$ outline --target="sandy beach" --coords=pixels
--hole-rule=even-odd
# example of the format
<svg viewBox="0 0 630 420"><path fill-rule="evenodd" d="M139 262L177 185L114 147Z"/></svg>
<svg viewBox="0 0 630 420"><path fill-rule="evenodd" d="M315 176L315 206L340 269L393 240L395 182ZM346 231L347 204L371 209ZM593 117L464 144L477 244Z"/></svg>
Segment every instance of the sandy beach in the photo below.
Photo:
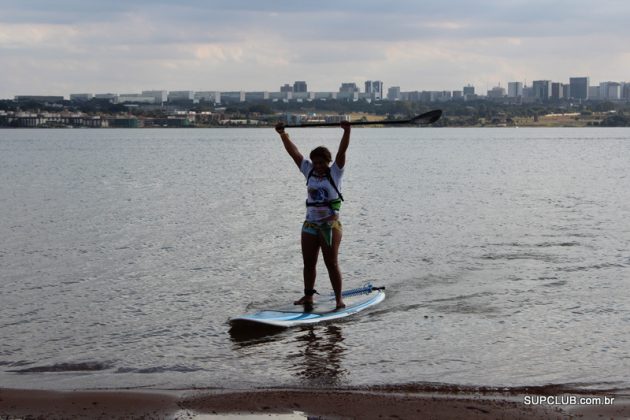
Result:
<svg viewBox="0 0 630 420"><path fill-rule="evenodd" d="M594 393L572 392L552 393L556 396L584 398L601 397L615 397L612 405L591 405L525 404L525 397L541 397L540 390L523 390L516 393L484 390L473 393L469 390L432 392L393 387L377 389L332 389L202 390L163 391L151 390L46 391L31 390L0 389L0 418L5 419L18 419L25 418L48 419L187 419L219 417L230 414L259 415L273 418L273 414L298 413L303 416L327 419L379 419L388 418L411 419L423 418L442 419L562 419L568 418L595 419L607 418L620 419L630 418L630 392L600 392Z"/></svg>

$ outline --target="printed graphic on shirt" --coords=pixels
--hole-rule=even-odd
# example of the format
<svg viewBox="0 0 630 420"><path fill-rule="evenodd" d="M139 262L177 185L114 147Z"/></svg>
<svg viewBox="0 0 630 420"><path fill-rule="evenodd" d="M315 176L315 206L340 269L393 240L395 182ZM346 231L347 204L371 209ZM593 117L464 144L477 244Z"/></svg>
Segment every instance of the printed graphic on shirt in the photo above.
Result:
<svg viewBox="0 0 630 420"><path fill-rule="evenodd" d="M329 197L329 193L327 189L323 188L316 188L310 187L308 188L309 200L311 202L324 202L328 201Z"/></svg>

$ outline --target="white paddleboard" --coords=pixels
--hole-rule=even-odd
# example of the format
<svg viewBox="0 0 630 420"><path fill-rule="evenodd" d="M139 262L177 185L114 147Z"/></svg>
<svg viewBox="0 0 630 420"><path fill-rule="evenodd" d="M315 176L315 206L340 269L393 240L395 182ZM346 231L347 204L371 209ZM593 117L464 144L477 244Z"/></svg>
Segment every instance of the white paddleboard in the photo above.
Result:
<svg viewBox="0 0 630 420"><path fill-rule="evenodd" d="M313 324L343 318L364 310L379 303L384 300L385 296L384 288L377 288L369 284L363 287L342 292L346 308L336 309L336 302L333 294L317 298L310 308L303 305L289 305L276 308L264 309L254 313L229 319L233 328L251 326L289 327Z"/></svg>

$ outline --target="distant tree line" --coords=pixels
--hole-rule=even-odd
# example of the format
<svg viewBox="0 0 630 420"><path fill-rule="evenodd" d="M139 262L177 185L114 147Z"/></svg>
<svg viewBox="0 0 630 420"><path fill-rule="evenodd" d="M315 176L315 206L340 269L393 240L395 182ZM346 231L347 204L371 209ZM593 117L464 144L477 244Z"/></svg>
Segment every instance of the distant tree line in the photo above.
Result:
<svg viewBox="0 0 630 420"><path fill-rule="evenodd" d="M612 127L630 127L630 115L622 114L614 115L605 117L599 124L599 126Z"/></svg>
<svg viewBox="0 0 630 420"><path fill-rule="evenodd" d="M630 126L630 104L602 101L588 101L584 103L571 103L564 101L527 104L512 104L489 100L432 102L434 103L401 101L372 101L315 100L310 102L276 102L268 101L231 103L220 105L203 102L197 104L183 103L178 105L176 109L203 112L218 112L238 118L254 118L273 121L279 113L366 113L390 118L414 116L435 108L444 110L444 117L438 121L437 126L474 126L482 124L510 123L517 119L527 118L535 120L539 117L550 114L577 113L584 115L608 113L597 123L588 123L591 125L625 127ZM90 114L115 114L126 113L138 116L159 117L173 109L173 105L131 106L127 104L113 104L105 99L93 99L85 102L74 102L66 101L56 104L46 104L34 102L24 102L20 103L10 100L0 100L0 111L58 112L61 110L78 111Z"/></svg>

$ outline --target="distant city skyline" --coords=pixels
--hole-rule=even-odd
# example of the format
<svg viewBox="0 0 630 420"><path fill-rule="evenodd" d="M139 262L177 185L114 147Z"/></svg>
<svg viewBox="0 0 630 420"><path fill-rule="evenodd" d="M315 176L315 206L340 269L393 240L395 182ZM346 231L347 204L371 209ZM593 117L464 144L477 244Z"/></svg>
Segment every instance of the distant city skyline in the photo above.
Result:
<svg viewBox="0 0 630 420"><path fill-rule="evenodd" d="M354 82L362 89L366 80L382 80L385 87L398 86L406 90L456 90L469 83L484 92L510 81L552 80L561 82L574 75L588 75L594 84L611 80L630 81L630 39L626 19L630 14L630 3L611 0L592 2L573 0L516 2L500 0L446 0L436 3L401 0L394 2L363 0L300 2L285 0L266 2L250 0L184 0L177 2L161 0L134 0L109 2L65 0L20 2L0 0L0 98L37 94L66 95L72 92L135 92L158 89L173 90L274 91L288 81L306 80L311 91L337 91L339 81Z"/></svg>
<svg viewBox="0 0 630 420"><path fill-rule="evenodd" d="M228 97L231 101L276 100L302 99L306 100L327 99L335 99L356 100L360 99L381 100L407 100L415 94L426 93L436 93L440 94L448 92L448 98L475 97L501 98L530 97L544 100L569 98L578 99L630 99L630 82L609 80L593 84L589 76L572 76L562 81L546 80L533 80L529 86L526 82L514 81L500 82L491 88L485 90L470 84L465 85L458 89L449 90L431 89L406 89L400 86L386 86L382 80L368 80L364 82L364 90L361 90L361 84L350 82L341 82L337 90L317 91L310 89L307 80L298 80L292 83L286 83L274 90L256 89L252 91L238 90L234 91L220 90L173 90L159 89L130 92L73 92L60 95L49 95L45 93L30 95L16 95L12 98L0 98L22 100L26 97L45 96L81 101L95 99L109 99L118 103L130 102L147 103L162 103L182 100L215 102L220 103Z"/></svg>
<svg viewBox="0 0 630 420"><path fill-rule="evenodd" d="M533 88L536 80L524 78L520 80L509 80L481 86L470 83L466 83L452 89L441 89L429 87L417 88L410 88L398 85L391 85L381 80L365 80L357 82L349 82L341 81L337 83L337 88L328 90L319 90L311 89L311 84L305 79L287 82L282 85L272 89L258 88L249 90L243 89L208 89L207 87L194 89L176 89L172 90L155 87L151 89L120 91L109 89L102 91L90 91L86 89L69 92L54 93L47 91L42 92L22 93L15 94L9 97L0 97L0 99L12 99L18 96L30 96L34 95L49 96L62 96L67 98L73 95L100 95L102 99L105 95L138 96L142 93L146 93L164 95L163 102L167 101L167 96L172 93L186 95L190 93L214 94L220 92L266 92L270 93L277 92L345 92L351 85L351 90L362 93L372 93L375 88L378 93L375 99L387 98L388 88L399 88L401 92L424 91L463 91L465 87L474 87L477 95L484 96L497 88L505 88L505 96L522 96L522 88ZM589 87L597 86L610 83L630 84L630 80L613 80L609 78L605 79L600 82L593 80L589 75L572 75L561 80L545 79L540 80L552 83L570 84L571 79L585 79ZM518 89L513 94L511 89ZM551 84L548 89L551 91Z"/></svg>

